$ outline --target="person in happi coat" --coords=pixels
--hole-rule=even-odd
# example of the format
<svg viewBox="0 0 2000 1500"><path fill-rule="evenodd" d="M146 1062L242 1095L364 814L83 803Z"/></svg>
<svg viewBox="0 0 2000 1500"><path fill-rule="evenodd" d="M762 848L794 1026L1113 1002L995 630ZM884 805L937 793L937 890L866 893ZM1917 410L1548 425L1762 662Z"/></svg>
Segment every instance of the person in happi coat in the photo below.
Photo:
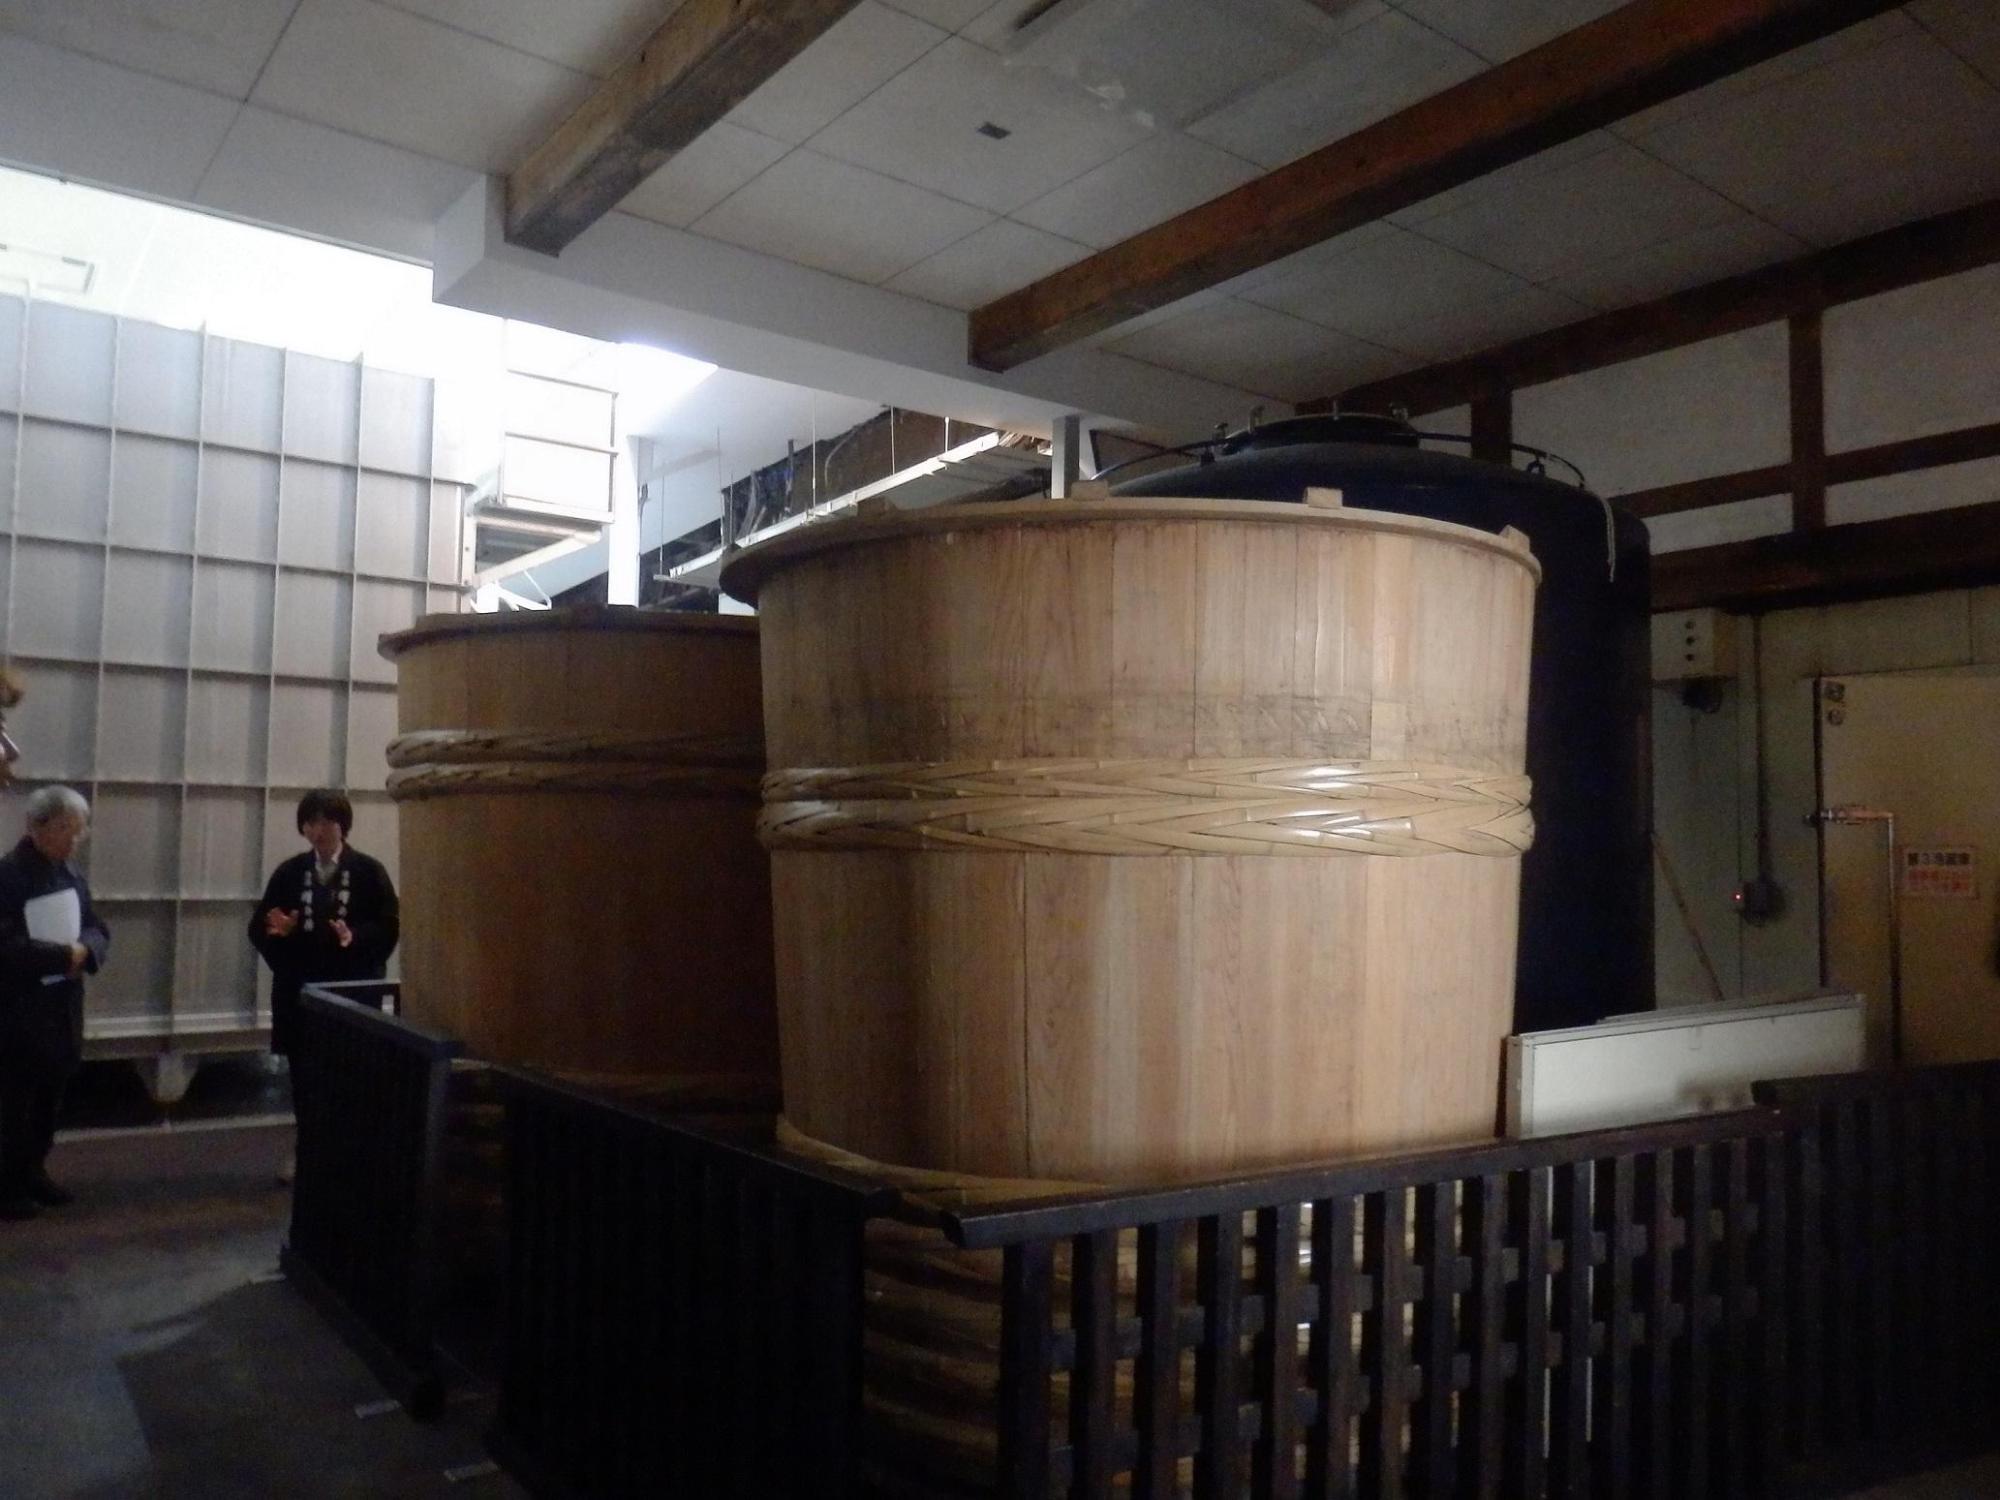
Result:
<svg viewBox="0 0 2000 1500"><path fill-rule="evenodd" d="M308 984L382 979L399 936L398 896L383 863L347 843L354 819L351 803L341 791L315 788L298 802L296 824L310 848L276 866L249 923L249 939L273 973L271 1050L289 1056L295 1043L299 993Z"/></svg>

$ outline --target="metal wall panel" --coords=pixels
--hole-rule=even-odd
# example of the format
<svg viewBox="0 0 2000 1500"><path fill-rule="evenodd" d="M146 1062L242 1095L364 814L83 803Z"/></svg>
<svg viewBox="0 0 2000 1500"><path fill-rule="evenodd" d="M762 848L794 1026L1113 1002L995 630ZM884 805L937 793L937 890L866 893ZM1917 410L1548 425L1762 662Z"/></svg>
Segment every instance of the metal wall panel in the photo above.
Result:
<svg viewBox="0 0 2000 1500"><path fill-rule="evenodd" d="M29 691L9 722L25 748L24 784L64 780L92 797L98 817L84 860L116 936L113 964L91 987L85 1032L98 1052L155 1053L164 1037L192 1052L253 1043L268 1009L268 983L243 936L249 910L273 864L302 848L293 817L300 792L315 785L347 786L356 805L355 843L396 869L395 809L384 793L383 751L395 728L394 670L376 652L376 637L425 613L460 607L465 486L436 468L438 397L428 379L48 304L0 297L0 648Z"/></svg>

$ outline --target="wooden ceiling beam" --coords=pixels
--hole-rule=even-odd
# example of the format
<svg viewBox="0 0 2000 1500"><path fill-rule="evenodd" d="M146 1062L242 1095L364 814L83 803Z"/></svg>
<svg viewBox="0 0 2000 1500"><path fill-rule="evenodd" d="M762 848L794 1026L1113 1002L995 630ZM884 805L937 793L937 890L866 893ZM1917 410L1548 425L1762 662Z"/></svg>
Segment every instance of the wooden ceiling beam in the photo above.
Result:
<svg viewBox="0 0 2000 1500"><path fill-rule="evenodd" d="M677 152L686 147L851 10L858 0L682 0L648 41L507 178L506 237L510 243L550 254L558 253Z"/></svg>
<svg viewBox="0 0 2000 1500"><path fill-rule="evenodd" d="M1479 354L1371 382L1322 401L1304 403L1302 411L1335 405L1354 411L1387 411L1399 405L1418 415L1623 362L1771 322L1791 318L2000 261L2000 199L1904 225L1799 258L1624 309L1604 313Z"/></svg>
<svg viewBox="0 0 2000 1500"><path fill-rule="evenodd" d="M2000 579L2000 501L1869 522L1854 523L1660 555L1652 561L1653 609L1663 611L1714 606L1751 611L1987 584Z"/></svg>
<svg viewBox="0 0 2000 1500"><path fill-rule="evenodd" d="M970 319L969 361L998 372L1210 287L1695 88L1888 10L1897 0L1633 0L1620 9L1187 212L977 309Z"/></svg>

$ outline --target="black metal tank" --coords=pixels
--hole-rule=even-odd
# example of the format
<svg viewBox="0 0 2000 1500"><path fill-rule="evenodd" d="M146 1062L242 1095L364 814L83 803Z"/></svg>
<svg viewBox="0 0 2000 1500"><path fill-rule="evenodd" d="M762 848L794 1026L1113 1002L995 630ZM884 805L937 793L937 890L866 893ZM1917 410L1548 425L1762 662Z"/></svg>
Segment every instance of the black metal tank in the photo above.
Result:
<svg viewBox="0 0 2000 1500"><path fill-rule="evenodd" d="M1654 1002L1651 849L1649 542L1644 523L1579 488L1532 472L1421 448L1410 425L1387 417L1340 416L1289 419L1240 433L1217 444L1206 461L1117 483L1113 494L1302 501L1308 487L1338 488L1353 507L1425 516L1497 532L1511 525L1525 533L1543 570L1535 611L1527 748L1538 834L1524 862L1516 999L1517 1031L1589 1024L1607 1015L1651 1008Z"/></svg>

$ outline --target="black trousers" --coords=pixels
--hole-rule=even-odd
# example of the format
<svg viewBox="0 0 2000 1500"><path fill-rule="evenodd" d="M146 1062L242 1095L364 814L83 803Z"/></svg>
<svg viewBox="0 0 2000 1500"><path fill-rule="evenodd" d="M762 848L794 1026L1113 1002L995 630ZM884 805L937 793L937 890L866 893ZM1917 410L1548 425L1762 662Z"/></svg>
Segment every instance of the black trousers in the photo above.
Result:
<svg viewBox="0 0 2000 1500"><path fill-rule="evenodd" d="M73 1069L50 1071L0 1070L0 1200L17 1197L42 1173L53 1142L59 1107Z"/></svg>

